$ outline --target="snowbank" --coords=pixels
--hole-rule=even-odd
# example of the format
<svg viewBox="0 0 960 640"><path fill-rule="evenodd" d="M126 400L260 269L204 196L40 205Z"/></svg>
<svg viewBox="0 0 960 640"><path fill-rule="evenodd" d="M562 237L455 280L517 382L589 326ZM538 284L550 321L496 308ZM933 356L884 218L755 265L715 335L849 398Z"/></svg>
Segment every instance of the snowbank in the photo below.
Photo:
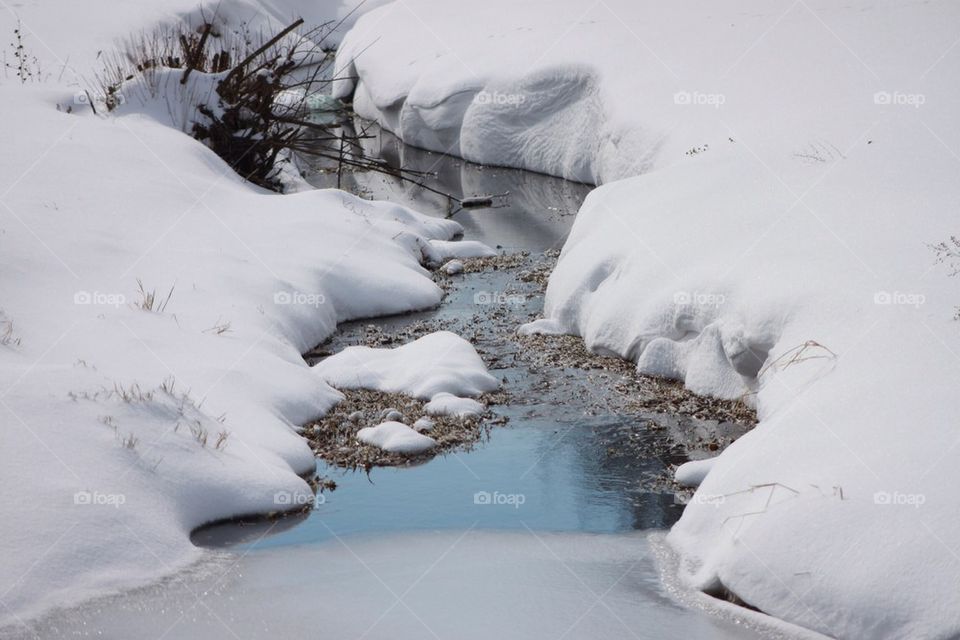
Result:
<svg viewBox="0 0 960 640"><path fill-rule="evenodd" d="M295 428L329 408L340 396L310 373L299 354L327 337L341 320L437 305L442 295L420 263L422 244L452 238L461 228L387 203L370 203L334 190L278 197L248 186L205 147L165 124L152 105L129 100L115 116L95 116L75 94L106 43L195 10L196 4L172 0L133 4L91 1L19 5L28 55L38 55L47 81L22 85L8 74L0 89L4 117L0 121L0 292L0 419L5 427L0 452L4 480L0 497L0 627L104 591L137 585L190 563L199 553L188 540L190 530L206 521L242 514L290 509L313 499L309 487L299 476L314 470L314 458ZM249 18L271 19L267 4L236 3L223 7ZM13 13L2 12L0 32L12 34Z"/></svg>
<svg viewBox="0 0 960 640"><path fill-rule="evenodd" d="M506 0L450 3L439 0L407 0L391 3L363 15L344 38L338 52L334 96L351 98L357 114L375 121L411 144L437 152L454 154L479 163L523 168L594 184L638 174L678 161L690 148L727 139L713 132L719 98L712 90L723 67L704 69L703 52L720 48L718 60L731 61L744 50L740 43L759 38L775 16L763 0L741 1L735 17L717 16L710 3L702 1L666 8L651 2L612 0L591 5L580 0L563 0L546 10L541 2ZM801 84L790 88L803 97ZM691 46L691 33L697 33L697 45ZM763 113L759 104L751 115Z"/></svg>
<svg viewBox="0 0 960 640"><path fill-rule="evenodd" d="M364 16L344 41L339 62L357 79L338 88L342 96L355 89L355 107L413 143L487 163L513 165L604 184L587 198L549 284L545 319L529 329L580 334L592 349L629 358L644 372L681 379L696 392L756 402L761 424L719 456L669 540L680 551L685 579L712 594L727 590L771 615L838 637L952 637L960 634L958 601L960 514L955 493L960 467L953 465L960 398L956 392L960 330L953 319L960 292L928 246L956 234L957 164L959 145L956 30L960 9L955 3L809 2L773 6L760 0L731 3L579 2L541 3L494 1L453 7L435 0L406 0Z"/></svg>
<svg viewBox="0 0 960 640"><path fill-rule="evenodd" d="M349 347L315 365L312 370L322 379L334 387L350 389L363 388L392 393L402 393L415 397L429 400L442 393L458 396L475 396L498 389L498 380L488 373L482 360L469 342L448 331L438 331L395 349L378 349L362 346Z"/></svg>
<svg viewBox="0 0 960 640"><path fill-rule="evenodd" d="M960 409L955 388L960 335L953 317L959 293L927 245L955 234L956 159L925 126L936 126L954 149L960 139L946 119L958 100L931 89L923 116L873 104L872 96L861 97L873 119L847 120L848 133L830 146L845 149L828 161L808 162L798 150L744 138L683 164L605 186L588 197L549 284L546 328L582 335L590 347L636 360L639 371L681 379L696 392L756 401L761 425L721 454L669 539L686 558L682 566L694 586L714 593L723 588L770 614L837 637L948 637L960 632L955 586L960 567L949 541L960 536L955 487L960 474L948 461L956 436L952 418Z"/></svg>

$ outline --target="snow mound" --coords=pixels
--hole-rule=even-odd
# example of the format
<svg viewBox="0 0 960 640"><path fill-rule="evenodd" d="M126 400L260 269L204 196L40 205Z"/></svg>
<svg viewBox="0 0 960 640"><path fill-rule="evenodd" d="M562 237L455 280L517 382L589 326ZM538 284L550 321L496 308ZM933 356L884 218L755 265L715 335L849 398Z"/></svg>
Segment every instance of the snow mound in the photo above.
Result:
<svg viewBox="0 0 960 640"><path fill-rule="evenodd" d="M374 427L367 427L358 431L357 438L360 442L380 448L388 452L409 455L414 455L430 450L437 444L434 439L423 435L405 424L389 420Z"/></svg>
<svg viewBox="0 0 960 640"><path fill-rule="evenodd" d="M711 459L689 461L679 466L675 473L675 479L678 484L685 487L698 487L703 481L714 465L716 458L709 458Z"/></svg>
<svg viewBox="0 0 960 640"><path fill-rule="evenodd" d="M469 398L459 397L447 392L441 392L434 395L424 408L429 415L451 415L462 417L471 415L476 416L480 415L484 409L484 405L476 400Z"/></svg>
<svg viewBox="0 0 960 640"><path fill-rule="evenodd" d="M469 342L451 332L439 331L425 336L415 341L394 349L378 349L362 346L349 347L315 365L313 371L329 384L338 388L362 388L394 393L401 393L428 400L443 392L458 396L475 396L498 389L499 382L488 373L482 360Z"/></svg>
<svg viewBox="0 0 960 640"><path fill-rule="evenodd" d="M451 241L434 239L429 242L428 260L433 263L440 264L452 259L462 259L496 256L497 252L485 244L478 241L468 240L457 240Z"/></svg>
<svg viewBox="0 0 960 640"><path fill-rule="evenodd" d="M435 424L431 418L424 416L415 421L412 426L416 431L421 432L431 431L434 428Z"/></svg>
<svg viewBox="0 0 960 640"><path fill-rule="evenodd" d="M464 267L463 263L459 260L451 260L442 267L443 271L449 275L454 275L462 273L464 271Z"/></svg>

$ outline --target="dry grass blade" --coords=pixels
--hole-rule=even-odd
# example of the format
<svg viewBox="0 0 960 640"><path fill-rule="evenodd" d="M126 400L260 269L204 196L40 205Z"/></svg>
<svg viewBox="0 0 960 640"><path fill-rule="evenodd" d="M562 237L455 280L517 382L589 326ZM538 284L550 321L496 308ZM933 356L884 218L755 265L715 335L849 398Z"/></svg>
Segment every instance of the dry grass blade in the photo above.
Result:
<svg viewBox="0 0 960 640"><path fill-rule="evenodd" d="M176 283L173 284L165 298L158 298L155 289L147 292L141 280L137 279L139 300L135 305L143 310L160 313L165 311L175 289Z"/></svg>
<svg viewBox="0 0 960 640"><path fill-rule="evenodd" d="M769 370L784 370L792 366L806 361L818 359L826 359L833 360L837 358L837 354L825 346L814 340L807 340L807 341L788 350L775 359L765 365L757 375L758 380Z"/></svg>

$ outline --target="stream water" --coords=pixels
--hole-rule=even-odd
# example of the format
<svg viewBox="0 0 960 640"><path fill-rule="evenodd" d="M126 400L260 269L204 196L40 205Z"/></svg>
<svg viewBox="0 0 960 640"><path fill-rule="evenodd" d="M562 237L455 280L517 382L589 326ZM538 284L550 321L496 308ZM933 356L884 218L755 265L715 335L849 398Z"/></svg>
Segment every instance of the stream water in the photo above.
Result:
<svg viewBox="0 0 960 640"><path fill-rule="evenodd" d="M720 431L734 438L731 425L653 413L616 411L610 389L619 373L599 370L587 376L582 369L525 360L509 328L541 313L542 286L516 281L517 269L549 268L553 249L560 248L589 187L522 171L486 168L402 146L388 135L378 135L364 144L395 164L437 174L428 184L456 196L507 193L496 208L460 210L453 215L465 227L465 236L510 252L531 252L516 268L489 270L451 278L445 302L435 311L347 324L315 356L388 335L413 335L443 327L470 338L515 400L495 410L505 421L472 449L441 455L419 466L344 472L318 460L318 474L336 482L336 490L320 493L317 508L305 517L208 527L194 534L194 543L209 549L206 560L190 571L150 587L56 614L42 623L39 637L164 638L492 638L754 638L761 634L733 616L713 615L675 603L662 583L649 535L670 527L683 510L673 494L653 481L688 454L663 433L681 433L689 440ZM349 173L340 176L342 188L372 197L392 199L434 216L450 213L447 199L381 174ZM317 186L336 186L336 175L311 175Z"/></svg>

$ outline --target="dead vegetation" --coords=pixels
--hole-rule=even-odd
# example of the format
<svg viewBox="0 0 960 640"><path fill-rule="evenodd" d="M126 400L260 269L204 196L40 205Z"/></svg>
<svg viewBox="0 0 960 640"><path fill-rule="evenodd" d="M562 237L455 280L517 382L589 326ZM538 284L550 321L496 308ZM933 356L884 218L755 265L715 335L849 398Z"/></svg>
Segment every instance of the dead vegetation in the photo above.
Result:
<svg viewBox="0 0 960 640"><path fill-rule="evenodd" d="M190 389L178 389L175 378L171 376L162 381L157 387L144 389L137 381L127 384L115 382L112 387L103 386L92 391L69 392L68 397L75 402L84 401L104 403L110 401L126 405L147 407L159 421L168 420L171 425L170 430L174 433L180 433L183 429L202 448L207 448L211 436L207 425L211 422L222 425L225 421L225 413L213 421L201 411L202 400L199 404L192 397ZM121 434L120 421L113 415L99 416L99 422L111 429L123 447L130 450L136 449L140 441L134 433ZM225 429L221 429L216 435L212 446L213 450L223 450L226 446L231 433Z"/></svg>
<svg viewBox="0 0 960 640"><path fill-rule="evenodd" d="M167 104L173 122L207 145L245 179L272 190L282 190L280 173L293 152L338 157L342 141L331 125L319 123L312 118L316 97L330 81L329 65L332 61L332 48L323 44L337 24L329 23L305 29L301 18L275 32L252 30L246 23L229 29L215 15L196 26L186 24L164 25L130 38L116 51L104 56L104 67L97 77L101 99L108 112L128 102L127 91L137 91L135 81L141 80L155 96L176 90L176 104ZM190 83L201 76L207 76L211 82ZM180 86L170 86L171 79Z"/></svg>
<svg viewBox="0 0 960 640"><path fill-rule="evenodd" d="M246 22L229 28L215 14L195 25L182 23L160 26L127 39L117 50L103 55L104 65L97 77L97 100L83 99L97 113L96 103L110 111L130 102L130 97L164 101L172 123L204 143L246 180L273 191L283 191L287 166L299 173L295 166L297 156L308 156L330 164L338 174L344 169L377 171L420 184L422 177L415 172L392 168L384 161L366 156L359 142L368 135L343 125L349 114L348 106L330 97L328 88L333 79L333 47L328 38L343 22L329 22L308 28L300 18L277 30L252 29Z"/></svg>
<svg viewBox="0 0 960 640"><path fill-rule="evenodd" d="M231 322L221 320L223 319L218 318L214 325L204 330L204 333L209 333L220 336L232 331Z"/></svg>
<svg viewBox="0 0 960 640"><path fill-rule="evenodd" d="M0 310L0 346L11 347L18 347L21 343L21 338L17 337L14 332L14 322L6 316L2 310Z"/></svg>
<svg viewBox="0 0 960 640"><path fill-rule="evenodd" d="M315 454L330 464L350 469L369 469L376 466L394 466L418 464L440 453L455 450L469 450L472 446L488 437L492 426L504 422L494 418L488 410L481 417L429 416L433 423L432 428L424 433L437 440L437 446L429 452L415 456L396 454L358 442L355 435L362 428L376 426L385 420L386 413L392 410L399 411L405 424L411 425L420 418L427 416L424 401L404 395L370 390L348 390L340 390L346 398L319 420L305 426L303 432ZM491 404L502 399L495 394L489 394L479 399Z"/></svg>
<svg viewBox="0 0 960 640"><path fill-rule="evenodd" d="M589 351L581 338L567 335L532 335L518 337L518 342L524 346L525 357L539 367L566 368L578 369L587 372L602 372L610 375L605 385L617 398L616 405L621 413L660 413L686 417L698 420L712 420L753 426L757 421L755 409L742 400L727 400L697 395L686 389L682 382L638 374L634 364L621 358L601 355Z"/></svg>
<svg viewBox="0 0 960 640"><path fill-rule="evenodd" d="M956 236L951 236L949 240L934 244L929 245L930 249L933 250L936 256L935 264L944 264L949 268L948 277L954 277L960 275L960 237ZM954 320L960 321L960 306L955 306Z"/></svg>
<svg viewBox="0 0 960 640"><path fill-rule="evenodd" d="M170 289L165 297L158 297L156 289L146 290L141 280L137 278L138 290L138 300L135 305L142 310L151 312L162 313L164 312L172 297L176 284L172 285Z"/></svg>
<svg viewBox="0 0 960 640"><path fill-rule="evenodd" d="M3 51L3 65L5 73L12 71L21 84L25 84L30 81L40 81L42 76L39 59L35 56L29 53L24 42L24 27L18 17L13 32L13 40L8 44L12 53L10 58L7 57L7 51Z"/></svg>

